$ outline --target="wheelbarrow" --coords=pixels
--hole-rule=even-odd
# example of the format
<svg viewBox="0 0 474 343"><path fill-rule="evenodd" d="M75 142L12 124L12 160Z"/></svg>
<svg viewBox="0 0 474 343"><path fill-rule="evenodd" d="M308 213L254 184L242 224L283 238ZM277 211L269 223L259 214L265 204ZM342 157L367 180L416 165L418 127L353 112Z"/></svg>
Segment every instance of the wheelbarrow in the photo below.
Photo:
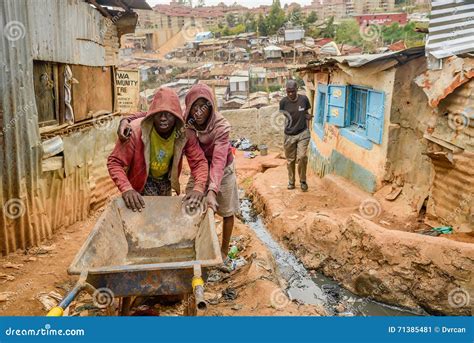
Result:
<svg viewBox="0 0 474 343"><path fill-rule="evenodd" d="M73 288L58 305L49 311L48 316L62 316L64 311L81 291L88 291L99 306L114 306L115 298L119 300L119 312L123 315L128 315L133 297L160 296L184 296L185 306L184 315L196 315L198 309L205 309L203 277L208 268L222 263L222 259L215 227L214 214L212 210L187 211L182 202L182 197L143 197L146 205L142 212L134 212L128 209L120 197L113 200L106 208L68 269L69 275L80 275L79 280Z"/></svg>

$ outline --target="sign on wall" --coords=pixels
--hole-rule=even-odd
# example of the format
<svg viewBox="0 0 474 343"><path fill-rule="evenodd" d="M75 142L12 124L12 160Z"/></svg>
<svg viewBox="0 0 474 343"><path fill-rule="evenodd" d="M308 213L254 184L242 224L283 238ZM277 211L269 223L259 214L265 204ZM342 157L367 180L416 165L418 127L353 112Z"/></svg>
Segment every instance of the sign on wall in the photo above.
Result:
<svg viewBox="0 0 474 343"><path fill-rule="evenodd" d="M122 113L131 113L139 111L139 95L140 91L139 78L139 74L138 70L117 70L115 83L116 88L117 102L118 111Z"/></svg>

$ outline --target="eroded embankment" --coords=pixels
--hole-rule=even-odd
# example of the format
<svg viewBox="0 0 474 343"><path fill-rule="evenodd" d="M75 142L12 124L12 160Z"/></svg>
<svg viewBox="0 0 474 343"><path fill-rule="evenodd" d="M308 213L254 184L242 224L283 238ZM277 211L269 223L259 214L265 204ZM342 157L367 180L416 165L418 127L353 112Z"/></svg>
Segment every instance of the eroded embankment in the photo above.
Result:
<svg viewBox="0 0 474 343"><path fill-rule="evenodd" d="M267 226L275 237L296 255L308 269L315 269L334 279L353 292L385 303L412 308L422 308L433 314L460 315L472 315L472 306L474 258L474 248L472 244L407 232L385 229L373 222L355 214L346 213L339 207L332 212L330 200L320 211L314 206L305 207L305 201L310 201L309 196L320 197L323 191L319 192L316 185L301 199L286 192L284 180L281 180L282 171L280 167L256 176L250 189L255 206L265 216ZM325 193L331 194L331 190L325 189Z"/></svg>

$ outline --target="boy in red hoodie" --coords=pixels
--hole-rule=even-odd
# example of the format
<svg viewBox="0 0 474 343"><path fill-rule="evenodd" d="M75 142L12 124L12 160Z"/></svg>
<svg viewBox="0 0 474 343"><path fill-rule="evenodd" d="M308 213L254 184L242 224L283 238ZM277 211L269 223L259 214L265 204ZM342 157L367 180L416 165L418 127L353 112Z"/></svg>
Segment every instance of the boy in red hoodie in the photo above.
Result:
<svg viewBox="0 0 474 343"><path fill-rule="evenodd" d="M203 198L207 180L208 170L207 161L196 137L187 134L184 123L181 106L176 92L168 88L160 88L155 95L149 110L146 114L140 114L141 119L133 121L129 138L125 141L117 141L115 148L109 157L107 165L111 177L121 192L126 206L134 211L139 211L146 206L142 196L170 196L173 188L179 195L180 191L179 176L181 171L183 152L187 158L191 169L191 173L196 182L193 188L188 190L187 195L190 204L197 206Z"/></svg>
<svg viewBox="0 0 474 343"><path fill-rule="evenodd" d="M208 204L217 214L223 217L223 233L221 251L224 258L227 254L234 224L234 217L239 211L238 189L233 156L229 136L231 127L229 122L216 110L214 98L211 88L203 84L197 84L192 87L185 98L186 109L184 115L188 136L193 137L199 141L199 145L202 150L209 165L209 176L206 187ZM187 190L193 189L198 181L192 174L187 186ZM127 123L122 121L118 131L119 137L123 139Z"/></svg>

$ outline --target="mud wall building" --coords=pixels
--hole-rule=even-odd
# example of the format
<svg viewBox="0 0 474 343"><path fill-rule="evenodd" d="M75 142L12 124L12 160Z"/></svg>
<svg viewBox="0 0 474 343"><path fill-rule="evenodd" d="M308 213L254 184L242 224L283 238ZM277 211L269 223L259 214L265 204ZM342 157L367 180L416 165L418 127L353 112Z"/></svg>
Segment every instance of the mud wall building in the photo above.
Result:
<svg viewBox="0 0 474 343"><path fill-rule="evenodd" d="M51 0L33 2L8 0L0 2L0 26L3 30L0 40L0 61L2 68L0 75L0 186L0 252L5 254L39 244L43 240L52 236L55 230L85 219L91 211L100 207L115 190L108 176L105 161L115 142L114 130L119 118L116 108L116 99L114 87L115 67L118 60L119 40L120 34L133 31L136 19L128 1L121 1L125 8L116 11L100 6L94 7L82 0L61 1ZM135 1L133 6L148 7L144 1ZM113 5L107 0L100 0L105 5Z"/></svg>
<svg viewBox="0 0 474 343"><path fill-rule="evenodd" d="M413 48L401 52L378 55L361 55L335 58L310 64L301 69L309 94L312 98L314 115L310 148L310 168L321 177L330 172L345 177L367 192L376 193L387 185L409 205L414 213L426 210L425 222L433 226L448 225L461 232L470 232L474 229L473 214L474 165L472 120L474 113L473 81L474 59L470 58L451 57L445 60L441 69L434 71L428 70L428 62L423 48Z"/></svg>

